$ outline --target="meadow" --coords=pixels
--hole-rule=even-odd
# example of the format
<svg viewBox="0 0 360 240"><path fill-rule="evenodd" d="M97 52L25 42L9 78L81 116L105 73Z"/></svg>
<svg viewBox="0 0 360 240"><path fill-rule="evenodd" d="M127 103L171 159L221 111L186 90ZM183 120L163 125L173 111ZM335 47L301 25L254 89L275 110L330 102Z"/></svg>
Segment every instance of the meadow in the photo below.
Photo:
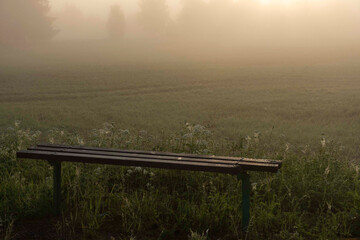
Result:
<svg viewBox="0 0 360 240"><path fill-rule="evenodd" d="M16 66L10 64L1 66L0 77L0 200L0 235L5 239L337 239L360 236L360 178L359 174L360 142L360 70L358 63L342 61L318 64L241 65L234 63L189 63L171 62L167 63L75 64L66 63ZM251 174L253 189L251 207L252 217L248 234L244 235L240 229L241 184L234 177L225 175L118 167L93 166L78 164L65 164L63 175L63 212L61 217L50 216L52 193L52 171L47 163L15 159L15 152L38 142L50 142L107 147L268 158L283 160L283 168L279 174Z"/></svg>
<svg viewBox="0 0 360 240"><path fill-rule="evenodd" d="M24 125L35 129L42 130L54 127L74 130L86 133L106 122L115 122L117 126L131 130L147 130L154 134L161 131L170 132L177 131L186 122L203 125L219 136L225 136L233 139L240 135L252 135L254 131L265 133L271 131L274 136L285 135L286 139L297 142L314 140L318 143L323 134L328 138L340 141L348 146L359 145L360 117L359 105L360 71L357 64L336 64L288 66L244 66L212 64L164 64L159 66L155 64L126 64L117 66L99 65L77 65L24 67L20 68L16 66L2 67L0 74L1 83L0 96L0 127L10 126L15 120L21 120Z"/></svg>

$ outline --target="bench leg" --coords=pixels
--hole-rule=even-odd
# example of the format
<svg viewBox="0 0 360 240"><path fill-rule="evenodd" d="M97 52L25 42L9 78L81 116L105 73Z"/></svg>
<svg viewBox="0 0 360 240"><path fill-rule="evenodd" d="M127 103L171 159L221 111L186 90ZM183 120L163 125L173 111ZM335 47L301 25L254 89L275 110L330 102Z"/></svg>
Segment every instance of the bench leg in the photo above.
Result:
<svg viewBox="0 0 360 240"><path fill-rule="evenodd" d="M242 182L242 228L243 232L247 232L249 224L250 218L250 193L251 189L250 178L249 174L246 173L246 172L238 175L238 179L240 180L241 178Z"/></svg>
<svg viewBox="0 0 360 240"><path fill-rule="evenodd" d="M52 162L53 168L53 194L54 212L57 216L58 215L60 214L61 196L61 162L54 162L53 164Z"/></svg>

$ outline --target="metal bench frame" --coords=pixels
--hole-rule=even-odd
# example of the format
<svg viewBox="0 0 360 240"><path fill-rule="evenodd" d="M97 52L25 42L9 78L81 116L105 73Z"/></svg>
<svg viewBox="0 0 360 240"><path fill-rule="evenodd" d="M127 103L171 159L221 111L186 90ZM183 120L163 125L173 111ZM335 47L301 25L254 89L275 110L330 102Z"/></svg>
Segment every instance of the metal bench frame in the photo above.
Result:
<svg viewBox="0 0 360 240"><path fill-rule="evenodd" d="M44 144L39 145L17 152L17 158L47 160L53 167L53 192L54 210L55 214L60 214L61 208L61 162L76 162L102 164L129 166L136 166L154 168L171 169L197 171L222 173L236 175L238 179L242 181L242 230L247 231L250 219L250 198L251 188L250 177L247 171L277 172L281 166L281 161L258 159L204 155L148 151L128 150L110 149L87 147Z"/></svg>

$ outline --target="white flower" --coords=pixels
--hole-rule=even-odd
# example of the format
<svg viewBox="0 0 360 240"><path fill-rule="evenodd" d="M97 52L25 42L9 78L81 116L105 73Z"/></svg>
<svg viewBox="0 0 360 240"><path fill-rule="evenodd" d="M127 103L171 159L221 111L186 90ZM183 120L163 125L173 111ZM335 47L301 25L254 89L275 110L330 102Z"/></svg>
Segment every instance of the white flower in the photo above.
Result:
<svg viewBox="0 0 360 240"><path fill-rule="evenodd" d="M193 136L193 134L192 133L188 133L184 135L183 134L183 138L188 139L188 138L192 138Z"/></svg>
<svg viewBox="0 0 360 240"><path fill-rule="evenodd" d="M77 137L78 144L80 145L84 145L84 143L83 139L82 139L79 137Z"/></svg>
<svg viewBox="0 0 360 240"><path fill-rule="evenodd" d="M21 122L20 120L15 120L15 124L14 122L15 126L15 127L19 127L19 126Z"/></svg>
<svg viewBox="0 0 360 240"><path fill-rule="evenodd" d="M101 172L101 167L99 167L94 170L95 175L99 175Z"/></svg>
<svg viewBox="0 0 360 240"><path fill-rule="evenodd" d="M285 145L285 152L287 152L289 150L290 146L289 142L288 144L287 142Z"/></svg>
<svg viewBox="0 0 360 240"><path fill-rule="evenodd" d="M326 176L330 173L330 169L329 166L325 169L324 174Z"/></svg>
<svg viewBox="0 0 360 240"><path fill-rule="evenodd" d="M326 145L326 141L325 137L322 137L321 142L322 147L325 147Z"/></svg>
<svg viewBox="0 0 360 240"><path fill-rule="evenodd" d="M259 141L259 139L260 133L256 131L255 130L254 135L253 137L255 142L258 143Z"/></svg>
<svg viewBox="0 0 360 240"><path fill-rule="evenodd" d="M191 133L193 131L193 127L190 125L192 124L186 123L186 126Z"/></svg>
<svg viewBox="0 0 360 240"><path fill-rule="evenodd" d="M330 202L327 202L328 209L331 210L332 206Z"/></svg>
<svg viewBox="0 0 360 240"><path fill-rule="evenodd" d="M129 135L130 133L128 129L124 129L126 130L120 130L120 133L124 135Z"/></svg>

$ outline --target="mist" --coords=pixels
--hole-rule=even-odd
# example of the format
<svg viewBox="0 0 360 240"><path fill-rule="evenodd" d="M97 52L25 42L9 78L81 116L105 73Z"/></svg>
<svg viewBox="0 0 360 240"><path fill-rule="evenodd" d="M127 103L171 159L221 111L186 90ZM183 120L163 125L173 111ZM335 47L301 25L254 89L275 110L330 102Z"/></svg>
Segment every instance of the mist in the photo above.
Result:
<svg viewBox="0 0 360 240"><path fill-rule="evenodd" d="M26 21L24 13L11 13L11 8L17 9L16 4L7 4L8 0L2 0L3 8L8 14L0 14L0 44L2 51L19 49L33 53L40 53L40 56L53 56L58 60L88 61L93 60L105 63L115 63L120 61L194 60L220 62L227 61L259 62L266 63L297 61L327 61L358 56L360 45L360 2L356 0L236 0L193 0L169 1L161 0L121 1L112 0L102 1L80 1L50 0L46 13L54 33L44 41L40 38L35 40L19 33L21 24L9 24L11 17ZM110 10L116 7L116 13ZM42 24L40 20L33 24Z"/></svg>

